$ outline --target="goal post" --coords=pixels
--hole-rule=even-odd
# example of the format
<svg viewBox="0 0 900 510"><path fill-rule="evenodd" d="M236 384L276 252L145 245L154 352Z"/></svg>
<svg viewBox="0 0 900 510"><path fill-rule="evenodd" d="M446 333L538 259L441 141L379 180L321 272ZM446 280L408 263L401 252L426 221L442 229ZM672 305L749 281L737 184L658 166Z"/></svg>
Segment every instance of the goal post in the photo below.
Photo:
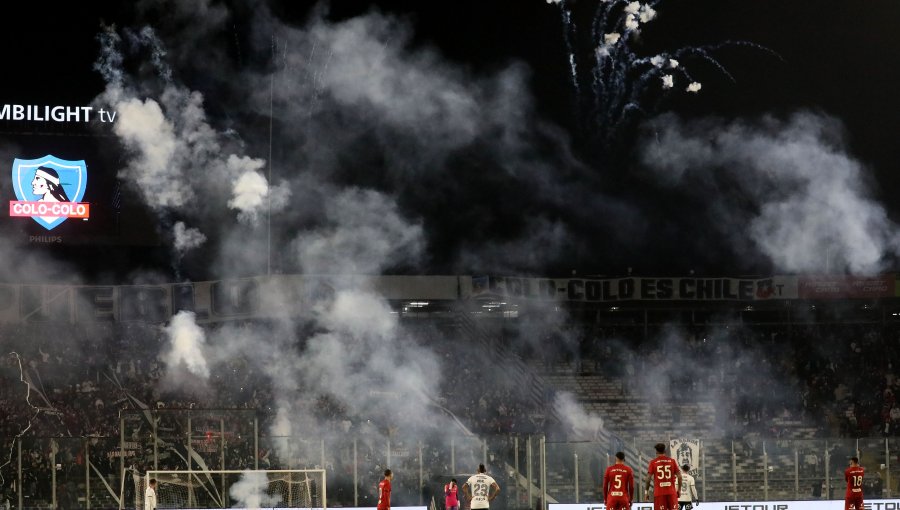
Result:
<svg viewBox="0 0 900 510"><path fill-rule="evenodd" d="M144 495L151 479L157 480L156 495L158 509L198 509L229 508L280 509L285 508L326 509L326 474L324 469L300 469L296 470L235 470L147 471L144 476L135 476L135 510L144 510Z"/></svg>

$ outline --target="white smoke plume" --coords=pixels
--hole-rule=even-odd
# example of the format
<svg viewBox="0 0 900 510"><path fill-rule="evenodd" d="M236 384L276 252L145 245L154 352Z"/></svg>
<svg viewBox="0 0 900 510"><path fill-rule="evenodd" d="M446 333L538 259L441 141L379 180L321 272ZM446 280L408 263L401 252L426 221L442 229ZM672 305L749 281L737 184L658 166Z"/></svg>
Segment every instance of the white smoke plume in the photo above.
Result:
<svg viewBox="0 0 900 510"><path fill-rule="evenodd" d="M618 43L621 38L621 34L617 32L610 33L604 34L603 40L603 44L598 47L596 51L598 58L606 57L609 56L611 49Z"/></svg>
<svg viewBox="0 0 900 510"><path fill-rule="evenodd" d="M561 392L556 396L553 406L558 416L560 416L566 431L569 432L569 439L577 441L590 441L597 440L604 429L604 422L603 418L596 414L587 412L581 404L576 401L573 394L566 392Z"/></svg>
<svg viewBox="0 0 900 510"><path fill-rule="evenodd" d="M100 45L100 51L97 60L94 65L94 69L99 73L107 84L107 92L111 95L115 95L114 90L121 89L125 75L123 71L123 56L119 49L121 42L121 38L114 26L103 26L101 33L98 36L98 41Z"/></svg>
<svg viewBox="0 0 900 510"><path fill-rule="evenodd" d="M435 203L432 188L452 189L452 184L465 179L451 158L472 154L492 169L485 172L511 185L520 184L533 204L550 203L564 207L580 192L560 183L559 166L581 166L570 153L566 136L545 127L533 110L527 85L527 69L513 65L490 77L474 76L442 60L432 49L410 49L409 27L383 15L372 14L341 23L313 20L306 32L285 44L317 48L321 65L318 82L321 88L320 100L303 98L295 88L276 89L276 97L285 96L278 114L287 114L304 101L311 102L317 129L308 131L309 140L293 159L312 158L311 171L322 172L335 166L335 155L358 149L360 143L388 162L383 179L390 179L391 200L402 200L408 208L411 196L419 195L418 208L429 208ZM492 236L487 240L476 235L486 221L472 208L457 211L453 216L464 218L471 228L455 237L484 243L503 242ZM541 215L517 209L515 216L523 223L514 232L544 232ZM304 68L309 60L302 52L288 53L287 69ZM560 251L543 249L532 260L562 256ZM542 144L556 148L549 162ZM439 229L443 229L448 217L442 209ZM301 80L302 74L288 74L290 83ZM517 239L528 245L526 234ZM351 124L343 120L345 116L356 120ZM360 179L367 182L370 178L360 174ZM608 203L591 199L592 204Z"/></svg>
<svg viewBox="0 0 900 510"><path fill-rule="evenodd" d="M664 89L669 89L674 87L674 77L671 75L663 75L661 78L662 81L662 85Z"/></svg>
<svg viewBox="0 0 900 510"><path fill-rule="evenodd" d="M214 198L218 198L222 193L219 182L227 183L234 177L228 173L233 168L221 154L229 149L223 145L224 140L208 123L204 109L202 94L171 85L166 85L158 98L138 99L127 89L109 89L99 101L109 103L120 113L113 129L132 156L128 164L121 172L121 177L136 186L147 204L156 211L177 210L200 211Z"/></svg>
<svg viewBox="0 0 900 510"><path fill-rule="evenodd" d="M392 199L376 191L351 188L336 194L325 205L325 223L318 229L300 234L293 242L293 246L304 272L312 274L377 274L389 263L418 261L425 247L424 232L421 225L410 222L403 217Z"/></svg>
<svg viewBox="0 0 900 510"><path fill-rule="evenodd" d="M431 48L412 48L410 27L394 18L374 13L337 23L314 17L302 30L279 28L283 46L292 49L283 55L283 69L274 87L276 121L296 127L303 133L298 142L285 143L287 161L302 161L307 173L291 179L293 213L297 204L314 217L291 244L302 271L318 273L345 270L364 273L374 270L372 264L354 262L345 268L331 257L334 248L343 246L352 251L363 245L369 253L385 252L379 229L399 239L393 245L409 247L394 251L397 266L428 258L425 233L444 229L449 217L464 218L467 228L454 239L472 239L472 247L452 262L479 258L470 252L491 244L491 259L496 245L534 245L528 234L547 231L542 215L518 209L513 216L520 225L508 232L526 233L514 239L485 239L478 234L486 222L475 207L459 210L453 215L434 211L434 190L440 188L468 202L470 196L460 196L454 184L466 180L454 158L475 158L490 169L477 170L476 181L486 175L520 187L536 210L541 204L564 209L583 193L585 202L604 207L611 202L595 199L600 192L568 187L558 170L562 165L587 172L571 153L567 136L541 122L530 101L527 69L515 64L491 76L473 76L466 70L449 64ZM533 263L564 255L562 250L545 247L526 256L510 251L517 261ZM268 77L257 81L253 101L259 110L269 106ZM360 235L336 236L333 224L351 222ZM379 191L352 191L356 181L367 182L378 181ZM385 162L383 170L370 170L365 163L370 158ZM349 154L356 154L362 164L343 168ZM421 231L424 245L413 241L411 226ZM277 86L311 81L315 87ZM420 220L419 209L433 209L425 220ZM370 234L377 234L371 243L358 242ZM348 212L340 214L335 204L346 204ZM393 220L405 213L407 226ZM322 228L307 229L310 222ZM514 262L500 267L509 271Z"/></svg>
<svg viewBox="0 0 900 510"><path fill-rule="evenodd" d="M692 82L687 86L686 91L689 92L693 93L697 93L701 90L702 86L702 84L698 82Z"/></svg>
<svg viewBox="0 0 900 510"><path fill-rule="evenodd" d="M233 94L246 100L229 106L234 118L267 116L274 101L275 144L283 154L270 183L263 169L266 164L248 149L268 142L258 128L240 131L218 127L205 111L205 95L181 85L178 65L141 81L123 71L122 40L114 31L101 37L101 57L96 64L108 81L108 90L96 100L112 109L128 106L116 121L116 131L131 156L120 175L140 191L145 201L167 222L170 213L201 229L210 238L229 237L242 246L207 244L224 255L216 265L260 271L267 259L247 250L247 229L232 233L221 220L224 207L236 213L238 221L250 230L270 208L273 214L272 246L288 245L298 229L302 240L313 240L312 248L293 247L305 252L298 268L284 250L276 250L278 270L339 270L322 257L309 255L330 243L327 225L333 224L333 197L341 202L343 189L353 184L343 166L356 157L360 162L353 171L364 175L368 156L385 162L380 190L385 202L394 202L397 213L386 215L389 224L400 212L396 190L410 190L419 204L439 174L455 180L449 159L476 150L497 172L509 174L540 202L565 203L572 199L560 192L553 168L559 165L534 148L550 143L566 155L568 141L537 120L527 92L527 70L515 64L489 77L472 76L468 70L448 64L431 48L412 48L412 30L407 23L375 13L335 23L315 15L304 28L284 26L261 8L255 12L254 30L278 51L275 71L249 71L225 82ZM191 73L222 56L220 47L195 43L196 34L164 26L152 32L139 31L128 40L147 47L161 63L194 55ZM206 7L145 1L147 12L157 7L176 16L205 11ZM217 15L196 32L211 34L231 26L211 26L224 18ZM420 257L424 248L415 247L399 259L400 265ZM292 204L290 215L281 214L289 197ZM324 233L312 227L325 217ZM277 228L287 224L300 226L281 233ZM291 126L290 134L278 131L278 126ZM371 271L366 263L352 270ZM209 68L213 76L228 71ZM181 46L185 40L194 41L191 48ZM521 222L529 223L531 215L523 214ZM483 144L494 137L499 143Z"/></svg>
<svg viewBox="0 0 900 510"><path fill-rule="evenodd" d="M258 215L260 210L265 204L265 199L269 193L268 183L265 177L259 173L254 171L248 171L238 176L234 183L232 197L227 206L240 211L241 216L254 220Z"/></svg>
<svg viewBox="0 0 900 510"><path fill-rule="evenodd" d="M272 186L259 171L266 164L264 160L245 155L244 143L230 130L218 130L212 126L205 110L203 94L181 85L168 63L164 45L153 30L145 28L136 32L123 30L133 47L149 49L157 76L152 79L127 74L121 70L126 60L121 37L110 27L101 34L101 54L95 66L107 81L107 89L94 101L118 113L113 130L130 156L119 176L138 191L146 204L159 215L164 230L171 212L198 222L208 217L222 218L227 207L237 211L239 221L253 226L263 210L279 211L287 202L290 192L287 185ZM175 252L179 255L198 245L198 235L178 236L189 232L175 225Z"/></svg>
<svg viewBox="0 0 900 510"><path fill-rule="evenodd" d="M178 73L149 99L137 99L124 77L119 94L145 106L153 100L160 113L157 125L170 130L176 147L159 159L170 163L156 172L187 188L177 205L156 205L161 209L174 209L191 224L196 224L191 215L197 208L235 212L242 223L252 224L280 193L285 202L289 192L292 207L277 219L287 226L273 244L286 264L308 274L375 275L401 264L415 266L428 256L426 230L415 208L401 206L401 200L441 183L454 183L459 167L452 158L486 154L500 179L517 181L538 200L561 204L574 200L597 203L595 194L563 186L543 152L546 145L559 148L561 165L582 170L568 151L568 141L554 129L544 132L528 98L526 69L516 65L483 79L447 62L433 50L412 48L411 27L393 18L375 13L336 23L316 16L303 28L281 24L262 13L256 34L277 49L276 73L251 71L230 82L244 99L230 113L266 117L274 100L275 143L281 152L272 183L263 177L265 164L233 136L261 137L257 129L228 135L204 112L204 97L178 84ZM349 416L378 417L387 406L395 416L406 416L403 426L444 423L431 406L443 370L436 354L399 322L388 302L364 284L337 283L320 299L299 304L288 296L266 297L278 319L277 324L230 326L209 332L209 350L200 336L190 335L177 361L213 373L231 359L241 358L265 375L273 393L275 419L270 433L284 436L322 429L310 399L322 394L346 409ZM510 252L519 252L516 264L539 266L547 253L563 253L573 245L564 223L537 217L524 222L521 238L499 240L487 250L497 265L508 263ZM218 265L245 271L245 260L258 260L261 250L240 231L210 238L210 249L218 250ZM141 131L136 125L129 169L134 179L150 174ZM196 48L171 47L170 59L194 54L200 67L210 65L209 46L193 44ZM191 321L174 321L168 329L190 330ZM383 169L369 170L369 158L386 161ZM354 178L381 185L366 187L349 184ZM217 27L203 26L197 32L213 33ZM178 35L165 40L178 45Z"/></svg>
<svg viewBox="0 0 900 510"><path fill-rule="evenodd" d="M657 12L648 4L644 4L641 8L640 15L640 19L642 23L648 23L656 18Z"/></svg>
<svg viewBox="0 0 900 510"><path fill-rule="evenodd" d="M627 14L624 22L624 26L626 30L637 30L640 25L638 18L633 14Z"/></svg>
<svg viewBox="0 0 900 510"><path fill-rule="evenodd" d="M172 81L172 70L167 61L168 55L160 40L157 36L152 28L148 26L145 26L137 33L129 31L127 34L134 44L150 48L151 60L159 75L166 83Z"/></svg>
<svg viewBox="0 0 900 510"><path fill-rule="evenodd" d="M269 484L269 480L266 473L255 471L247 471L242 474L240 479L230 487L229 494L236 507L250 509L272 508L281 503L281 498L270 495L266 493Z"/></svg>
<svg viewBox="0 0 900 510"><path fill-rule="evenodd" d="M499 88L495 80L484 81L466 75L464 71L447 65L431 50L410 51L407 46L412 35L409 26L393 18L371 14L333 25L318 19L308 27L308 33L296 33L295 37L326 48L329 56L319 75L319 85L333 101L364 119L375 115L386 129L396 129L406 137L412 128L419 131L412 139L428 155L470 144L492 126L492 120L482 108L502 98L491 96ZM298 52L287 55L288 65L302 68L309 65L308 56ZM289 91L277 91L279 95L296 94ZM328 105L320 103L313 106L324 107ZM501 79L514 69L500 75Z"/></svg>
<svg viewBox="0 0 900 510"><path fill-rule="evenodd" d="M778 271L796 272L839 271L868 274L884 270L886 258L900 253L900 232L883 207L873 198L865 167L846 152L841 125L833 118L811 113L798 113L785 120L767 117L756 122L711 120L687 122L669 114L653 122L654 139L645 140L641 159L667 182L690 193L702 193L710 199L710 222L738 241L746 235L759 251L770 259ZM734 186L741 197L740 202L721 192L722 186Z"/></svg>
<svg viewBox="0 0 900 510"><path fill-rule="evenodd" d="M722 321L721 325L683 329L678 325L666 325L650 338L642 340L637 347L633 339L626 340L604 339L603 344L615 361L611 368L626 383L621 389L628 398L636 398L648 405L633 408L627 413L605 416L606 430L615 430L621 427L634 427L634 423L655 422L655 428L672 437L685 433L681 404L697 404L708 417L692 425L704 430L690 430L692 434L711 435L726 435L745 432L747 404L751 402L767 409L771 416L796 412L801 406L800 391L790 375L794 367L785 366L793 362L791 343L781 333L769 332L762 334L757 329L725 324L728 319L711 319L712 324ZM570 411L575 418L568 421L593 427L590 418L597 418L576 408Z"/></svg>
<svg viewBox="0 0 900 510"><path fill-rule="evenodd" d="M163 92L143 101L133 97L125 76L117 92L101 99L134 103L141 114L148 110L155 114L150 126L132 126L133 115L119 119L132 156L127 171L131 180L145 179L172 183L143 196L153 208L174 210L189 219L196 208L230 207L243 223L254 223L269 206L278 211L292 191L303 194L288 221L304 227L291 228L282 245L291 249L282 256L307 273L378 274L393 263L418 263L426 247L423 225L407 218L391 194L329 182L334 166L326 157L337 153L354 154L355 136L372 129L363 125L377 118L390 148L396 149L390 171L406 171L419 165L405 164L417 153L444 159L449 151L478 140L488 116L465 74L444 65L431 52L411 53L404 46L410 28L386 17L374 15L335 25L318 20L304 30L279 26L278 30L297 50L282 54L283 76L296 71L296 83L304 83L311 70L317 73L312 87L277 87L275 99L283 105L274 113L301 130L292 134L286 150L298 149L294 160L308 162L309 173L296 172L292 166L278 168L288 181L276 185L264 177L265 162L228 148L231 139L212 127L204 112L203 97L175 83L164 84ZM298 304L285 297L267 300L281 320L273 325L228 326L208 333L216 349L209 349L192 315L179 313L165 329L170 342L164 356L171 372L181 367L202 380L238 356L265 375L272 388L275 419L270 432L284 437L317 430L314 398L325 395L347 410L349 415L379 418L385 402L408 424L418 422L432 427L438 422L429 406L441 379L438 358L401 327L389 304L371 289L335 284L334 294L310 304L301 318L296 317ZM219 248L239 265L261 250L238 232ZM311 114L314 119L337 112L353 119L350 126L335 126L297 123ZM268 114L269 97L256 97L251 83L248 102ZM315 325L316 334L297 334L299 325ZM168 149L159 156L151 151L160 139ZM321 67L311 67L309 54L325 60ZM498 92L496 112L506 107ZM268 84L271 76L248 76ZM168 198L163 204L156 195L162 190Z"/></svg>
<svg viewBox="0 0 900 510"><path fill-rule="evenodd" d="M310 339L308 351L301 361L301 371L307 384L321 384L326 381L331 392L359 409L371 413L378 405L368 399L372 391L381 392L397 406L396 416L407 416L408 421L413 422L426 416L421 414L427 397L436 395L440 367L433 353L406 340L388 304L377 294L356 290L338 291L333 301L320 315L318 322L330 331L325 334L317 335Z"/></svg>
<svg viewBox="0 0 900 510"><path fill-rule="evenodd" d="M177 253L181 255L189 251L199 247L205 243L207 239L205 235L197 228L187 227L183 221L177 221L173 227L174 243L174 248Z"/></svg>
<svg viewBox="0 0 900 510"><path fill-rule="evenodd" d="M195 313L187 311L181 311L173 316L169 324L163 328L169 343L163 354L163 358L171 372L176 372L184 368L191 374L205 380L209 379L210 371L205 352L206 346L206 335L203 329L195 323Z"/></svg>
<svg viewBox="0 0 900 510"><path fill-rule="evenodd" d="M119 116L113 130L129 150L133 152L134 157L122 173L123 178L135 184L148 205L156 209L170 207L177 208L186 204L193 196L193 189L187 185L175 160L178 144L174 127L166 118L159 104L152 99L142 100L135 98L130 98L114 103Z"/></svg>
<svg viewBox="0 0 900 510"><path fill-rule="evenodd" d="M255 223L263 212L269 207L274 212L280 211L286 204L290 195L290 190L285 184L275 187L270 187L267 179L259 171L266 163L262 160L231 155L227 162L229 173L236 176L233 182L232 195L227 207L237 210L239 221Z"/></svg>
<svg viewBox="0 0 900 510"><path fill-rule="evenodd" d="M402 327L390 306L377 292L366 290L364 285L340 285L341 278L327 280L336 287L332 293L313 302L293 303L285 296L271 296L266 305L270 312L284 317L271 325L256 324L227 326L211 332L209 341L216 349L195 349L197 359L203 358L213 373L234 359L242 359L265 377L272 390L272 407L275 415L267 433L275 437L295 437L314 433L320 437L338 433L317 419L316 398L328 398L343 410L357 431L365 425L358 420L367 419L378 424L377 433L384 433L383 425L399 426L408 431L429 430L441 421L431 406L438 393L442 367L435 353ZM277 441L274 445L283 459L295 454L289 441ZM298 337L296 328L299 323L315 326L315 334ZM308 308L308 313L299 318L293 317L299 308ZM443 433L454 434L452 429Z"/></svg>

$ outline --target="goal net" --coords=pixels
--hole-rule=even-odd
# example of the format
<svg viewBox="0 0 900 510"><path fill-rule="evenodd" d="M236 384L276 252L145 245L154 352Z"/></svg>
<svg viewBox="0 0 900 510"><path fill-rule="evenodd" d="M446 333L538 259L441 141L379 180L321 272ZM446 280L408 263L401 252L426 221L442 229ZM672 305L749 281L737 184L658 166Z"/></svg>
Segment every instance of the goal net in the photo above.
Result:
<svg viewBox="0 0 900 510"><path fill-rule="evenodd" d="M326 475L323 469L306 469L302 470L245 470L163 471L148 471L143 477L135 476L135 510L144 510L144 495L150 479L156 479L157 509L183 509L246 508L250 509L287 508L326 509Z"/></svg>

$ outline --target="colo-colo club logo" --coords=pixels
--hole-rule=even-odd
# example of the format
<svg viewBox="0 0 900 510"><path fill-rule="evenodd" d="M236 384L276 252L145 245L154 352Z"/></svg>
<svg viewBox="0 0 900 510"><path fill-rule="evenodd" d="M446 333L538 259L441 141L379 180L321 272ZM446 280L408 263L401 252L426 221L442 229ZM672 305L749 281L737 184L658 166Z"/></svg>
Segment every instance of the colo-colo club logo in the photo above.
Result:
<svg viewBox="0 0 900 510"><path fill-rule="evenodd" d="M14 191L18 200L10 201L10 217L30 217L49 231L69 218L89 219L90 208L88 203L82 203L87 183L87 168L84 161L69 161L49 155L41 158L31 160L15 159L12 168L12 179Z"/></svg>

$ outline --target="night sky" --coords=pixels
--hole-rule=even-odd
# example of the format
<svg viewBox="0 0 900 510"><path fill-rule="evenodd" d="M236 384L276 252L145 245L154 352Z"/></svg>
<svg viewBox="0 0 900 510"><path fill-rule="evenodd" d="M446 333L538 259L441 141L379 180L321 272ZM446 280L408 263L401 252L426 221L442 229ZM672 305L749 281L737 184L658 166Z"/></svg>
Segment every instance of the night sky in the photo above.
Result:
<svg viewBox="0 0 900 510"><path fill-rule="evenodd" d="M662 187L637 158L643 125L637 125L616 142L614 156L600 156L578 112L581 107L569 79L559 7L540 0L465 0L450 2L402 1L334 1L326 8L328 21L339 23L377 10L404 19L414 30L410 51L432 48L451 65L475 77L492 75L523 63L536 121L559 130L577 163L560 179L576 188L595 190L600 195L617 197L642 214L641 228L612 232L621 221L598 217L538 201L523 205L534 184L518 184L487 176L497 161L482 162L477 144L454 156L460 168L453 182L424 180L402 186L348 171L334 178L343 185L361 185L395 193L404 213L420 215L430 243L424 263L386 268L390 272L519 272L620 274L632 265L640 272L683 273L692 269L708 273L789 272L756 253L749 257L726 236L709 235L702 200L683 189L675 191ZM650 55L663 49L747 40L772 51L735 46L718 50L714 56L736 78L733 83L704 63L691 62L691 72L704 84L701 94L671 93L647 119L670 111L686 121L714 117L726 122L769 115L782 119L803 110L836 118L844 127L843 150L866 167L862 178L874 200L884 206L891 220L900 221L900 209L893 197L900 195L898 125L900 121L900 31L900 3L893 0L873 0L868 2L779 0L668 0L657 5L658 17L632 46L637 54ZM146 7L163 2L61 2L57 5L32 2L0 34L5 72L0 84L0 104L88 104L105 89L102 77L92 68L99 51L98 35L102 24L120 27L154 26L165 43L168 34L185 32L184 20L170 19L165 10ZM509 264L462 257L458 254L487 238L528 236L520 216L539 214L564 224L579 245L533 263ZM220 45L230 60L222 68L264 71L272 65L251 25L253 2L229 2L229 30L207 37L204 43ZM227 108L236 97L222 90L221 78L175 64L176 78L189 88L204 93L211 124L230 128L265 129L265 120L234 120ZM315 7L315 2L268 2L273 16L289 26L304 27ZM581 30L589 24L596 1L569 1L575 23ZM58 255L77 260L91 256L90 239L69 250L58 248ZM142 263L167 267L169 253L163 245ZM205 253L185 262L196 277L211 276L202 270ZM21 127L0 123L1 139L16 141ZM591 53L584 29L576 42L580 59ZM125 265L134 249L130 240L115 248ZM276 166L286 167L287 152L275 148ZM391 165L375 155L366 161L377 169ZM478 209L477 217L445 212ZM538 153L555 160L552 148L537 148ZM111 169L126 156L117 152L109 163ZM445 190L432 200L423 188ZM255 134L242 133L253 149ZM115 139L99 138L114 151ZM483 218L481 227L472 226L472 217Z"/></svg>

